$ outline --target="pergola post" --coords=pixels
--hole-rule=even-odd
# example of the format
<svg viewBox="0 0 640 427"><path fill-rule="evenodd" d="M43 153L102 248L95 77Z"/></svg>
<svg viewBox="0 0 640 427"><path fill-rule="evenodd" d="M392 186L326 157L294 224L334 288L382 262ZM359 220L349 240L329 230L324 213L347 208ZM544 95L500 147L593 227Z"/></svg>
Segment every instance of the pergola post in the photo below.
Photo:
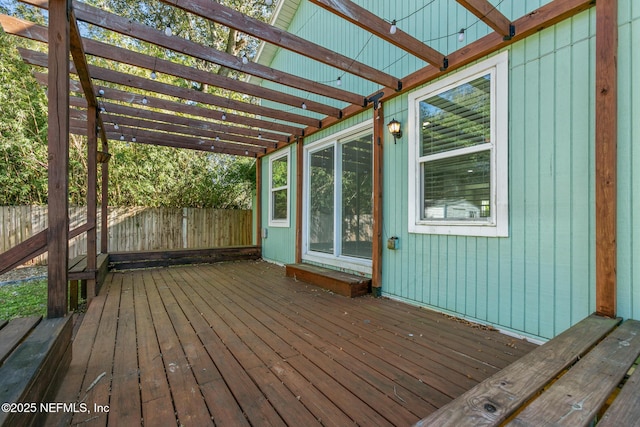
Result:
<svg viewBox="0 0 640 427"><path fill-rule="evenodd" d="M262 157L257 157L256 160L256 226L256 245L262 247Z"/></svg>
<svg viewBox="0 0 640 427"><path fill-rule="evenodd" d="M87 220L89 227L87 233L87 270L95 273L97 264L97 231L96 227L97 219L97 107L89 105L87 113L87 186ZM94 275L92 279L87 279L87 295L88 301L96 295L96 276Z"/></svg>
<svg viewBox="0 0 640 427"><path fill-rule="evenodd" d="M69 229L68 206L69 123L69 64L70 42L69 0L50 0L49 5L48 106L48 231L48 295L47 314L48 318L63 317L67 312L68 284L67 278L68 264L68 233Z"/></svg>
<svg viewBox="0 0 640 427"><path fill-rule="evenodd" d="M109 174L108 161L104 161L101 165L102 176L101 179L101 227L100 252L104 254L108 253L108 190ZM108 146L106 140L102 140L102 150L104 153L108 153Z"/></svg>
<svg viewBox="0 0 640 427"><path fill-rule="evenodd" d="M618 43L617 0L598 0L596 4L596 66L595 133L595 181L596 221L595 229L596 247L596 313L615 318L617 310L616 304L617 280L616 272L617 264L617 57Z"/></svg>
<svg viewBox="0 0 640 427"><path fill-rule="evenodd" d="M296 153L296 216L295 220L296 234L296 242L295 263L302 263L302 251L303 237L302 233L303 227L303 190L304 156L304 141L302 137L297 140Z"/></svg>
<svg viewBox="0 0 640 427"><path fill-rule="evenodd" d="M380 297L382 284L382 220L383 174L383 164L384 132L386 128L384 122L383 104L379 103L373 111L374 116L373 151L373 231L372 254L372 294Z"/></svg>

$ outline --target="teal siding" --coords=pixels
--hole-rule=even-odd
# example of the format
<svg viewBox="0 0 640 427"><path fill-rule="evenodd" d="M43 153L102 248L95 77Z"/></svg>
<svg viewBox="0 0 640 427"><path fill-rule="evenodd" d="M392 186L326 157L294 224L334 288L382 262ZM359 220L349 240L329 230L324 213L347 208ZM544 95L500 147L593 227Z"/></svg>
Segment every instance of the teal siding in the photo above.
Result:
<svg viewBox="0 0 640 427"><path fill-rule="evenodd" d="M384 104L385 121L395 118L405 125L403 137L395 145L390 137L385 141L384 156L383 239L399 236L399 250L383 249L383 294L523 334L545 338L553 336L595 311L595 196L594 121L595 7L509 47L509 238L492 238L415 234L408 233L408 128L408 99L405 94ZM619 104L618 313L623 318L640 318L640 121L640 85L637 78L640 73L640 3L634 0L620 0ZM290 28L293 32L400 77L421 68L425 64L386 44L304 1ZM461 47L455 36L460 27L468 27L465 44L489 32L486 27L459 7L448 1L438 1L398 25L446 54ZM318 81L331 82L342 73L282 51L272 65ZM425 4L417 0L397 2L372 2L356 1L381 17L406 16ZM292 257L295 234L292 229L284 238L263 240L265 254L284 253ZM498 8L507 16L520 16L549 1L502 2ZM371 118L370 111L308 137L308 143ZM378 88L373 84L343 77L343 88L368 95ZM451 11L447 20L435 19L449 6ZM340 37L327 37L327 28Z"/></svg>
<svg viewBox="0 0 640 427"><path fill-rule="evenodd" d="M262 211L262 229L267 229L267 237L262 239L262 257L266 260L280 264L295 263L295 249L296 227L295 217L296 195L295 177L296 175L296 164L295 160L296 152L296 143L284 149L289 150L290 176L291 181L289 186L290 208L289 212L290 218L290 227L269 227L269 168L270 156L266 156L262 158L262 164L261 177L263 185L262 188L262 198L263 202ZM281 150L275 153L280 154Z"/></svg>
<svg viewBox="0 0 640 427"><path fill-rule="evenodd" d="M640 84L637 79L640 74L640 53L638 49L640 45L640 2L633 0L619 2L619 17L620 21L618 66L619 72L619 104L618 151L618 246L618 312L620 316L640 319L640 119Z"/></svg>

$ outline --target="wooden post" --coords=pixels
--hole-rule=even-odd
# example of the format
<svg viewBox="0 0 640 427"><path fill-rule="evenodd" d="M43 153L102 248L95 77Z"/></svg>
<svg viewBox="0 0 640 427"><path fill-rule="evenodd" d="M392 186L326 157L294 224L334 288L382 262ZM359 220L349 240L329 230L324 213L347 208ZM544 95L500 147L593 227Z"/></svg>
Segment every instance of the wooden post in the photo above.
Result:
<svg viewBox="0 0 640 427"><path fill-rule="evenodd" d="M101 198L101 239L100 252L104 254L108 253L108 184L109 170L108 166L109 162L102 162L101 167L102 174L101 181L101 191L102 189ZM108 145L105 139L102 142L102 151L108 154Z"/></svg>
<svg viewBox="0 0 640 427"><path fill-rule="evenodd" d="M97 251L96 241L97 239L97 231L96 227L97 221L97 122L97 108L89 105L87 113L87 187L87 221L90 227L87 232L87 270L94 273L93 278L87 280L87 293L88 303L96 294L96 283Z"/></svg>
<svg viewBox="0 0 640 427"><path fill-rule="evenodd" d="M304 142L303 138L297 139L296 156L296 216L295 220L296 234L296 244L295 263L302 263L302 244L303 238L302 234L303 226L303 190L304 156Z"/></svg>
<svg viewBox="0 0 640 427"><path fill-rule="evenodd" d="M617 57L618 45L617 0L598 0L596 4L596 56L595 147L596 176L595 183L596 215L596 313L615 318L617 310L616 302L617 282L616 270L617 266L617 101Z"/></svg>
<svg viewBox="0 0 640 427"><path fill-rule="evenodd" d="M372 254L372 292L374 296L380 296L382 284L382 227L383 167L383 161L384 135L385 129L383 107L381 102L376 110L374 109L373 159L373 231Z"/></svg>
<svg viewBox="0 0 640 427"><path fill-rule="evenodd" d="M262 247L262 157L257 157L256 160L256 221L256 245Z"/></svg>
<svg viewBox="0 0 640 427"><path fill-rule="evenodd" d="M50 0L49 5L49 14L48 95L48 222L48 292L47 315L50 318L66 316L68 292L67 283L68 259L68 233L69 229L68 206L69 125L69 59L70 47L69 0Z"/></svg>

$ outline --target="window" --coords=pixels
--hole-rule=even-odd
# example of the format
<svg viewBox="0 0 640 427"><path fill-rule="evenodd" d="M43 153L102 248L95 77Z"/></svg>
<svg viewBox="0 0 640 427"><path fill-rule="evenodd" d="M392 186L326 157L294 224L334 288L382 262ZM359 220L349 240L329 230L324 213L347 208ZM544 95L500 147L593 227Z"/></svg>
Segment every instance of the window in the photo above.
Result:
<svg viewBox="0 0 640 427"><path fill-rule="evenodd" d="M287 147L282 153L274 155L270 158L269 181L270 198L269 205L269 225L275 227L290 227L289 216L289 184L290 180L289 173L289 150Z"/></svg>
<svg viewBox="0 0 640 427"><path fill-rule="evenodd" d="M508 236L508 230L508 53L504 52L478 64L415 92L409 96L410 160L409 171L409 231L415 233L444 234L478 236Z"/></svg>

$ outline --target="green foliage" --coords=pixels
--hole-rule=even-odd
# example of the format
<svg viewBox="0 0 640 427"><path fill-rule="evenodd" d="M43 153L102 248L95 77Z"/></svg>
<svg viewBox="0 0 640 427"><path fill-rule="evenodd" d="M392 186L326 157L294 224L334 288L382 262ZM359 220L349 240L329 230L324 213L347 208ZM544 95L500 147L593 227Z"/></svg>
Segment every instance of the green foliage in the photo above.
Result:
<svg viewBox="0 0 640 427"><path fill-rule="evenodd" d="M0 320L9 320L18 317L25 317L37 315L45 316L47 307L47 280L39 280L37 281L30 281L18 284L0 286Z"/></svg>
<svg viewBox="0 0 640 427"><path fill-rule="evenodd" d="M112 158L109 164L109 206L211 207L218 208L250 208L252 192L255 188L255 160L202 152L136 144L128 145L119 141L110 143L109 148ZM47 100L44 92L31 75L31 68L23 63L15 48L17 43L24 43L4 34L0 28L0 189L0 205L47 204ZM87 3L161 30L170 25L175 35L236 55L243 53L252 58L257 48L257 41L158 1L94 0ZM166 50L90 25L82 25L83 35L193 67L227 75L230 71L176 52ZM87 189L86 138L71 135L69 147L69 202L73 205L85 205ZM219 0L224 4L258 19L267 20L272 10L261 1ZM43 24L46 20L39 9L13 2L8 9L12 14ZM98 58L89 58L92 63L147 77L149 72L122 64L105 63ZM237 99L240 95L196 84L195 89ZM191 88L194 83L160 74L158 80ZM0 10L6 2L0 0ZM243 77L235 72L237 78Z"/></svg>
<svg viewBox="0 0 640 427"><path fill-rule="evenodd" d="M30 67L24 64L16 50L15 40L0 30L0 186L3 190L0 194L0 205L27 204L39 204L46 203L47 183L47 148L46 144L47 126L47 104L44 92L31 75Z"/></svg>

